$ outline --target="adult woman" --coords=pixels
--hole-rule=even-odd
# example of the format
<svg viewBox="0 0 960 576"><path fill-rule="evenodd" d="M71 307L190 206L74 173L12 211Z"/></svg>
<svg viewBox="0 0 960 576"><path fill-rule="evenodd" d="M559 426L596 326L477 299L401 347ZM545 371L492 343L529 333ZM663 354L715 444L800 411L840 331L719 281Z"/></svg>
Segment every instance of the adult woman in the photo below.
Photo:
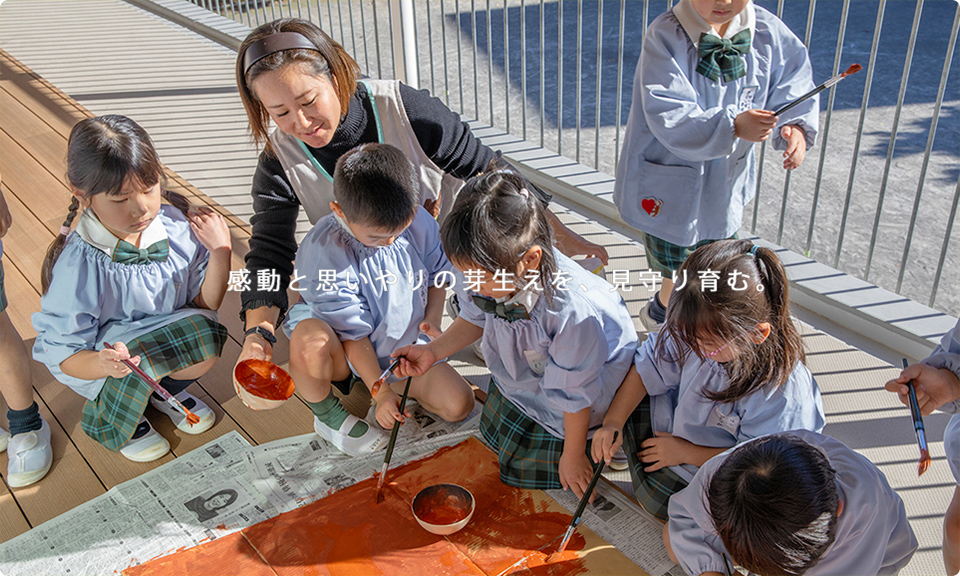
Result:
<svg viewBox="0 0 960 576"><path fill-rule="evenodd" d="M283 18L257 28L245 40L238 51L237 80L255 141L266 144L253 181L254 213L251 221L253 232L245 262L252 279L272 271L279 275L281 288L287 286L296 249L296 220L302 205L312 223L329 212L333 168L341 155L363 142L385 142L401 148L416 167L422 181L421 198L429 211L442 216L451 204L460 180L481 172L497 154L476 140L468 126L436 98L395 81L370 80L358 82L359 67L345 50L309 21ZM247 332L239 359L271 356L273 333L287 306L286 290L260 290L254 281L250 291L244 291L242 311ZM606 261L606 251L568 230L551 214L560 249L568 254L593 254ZM273 120L278 129L268 135L268 121ZM291 343L291 355L299 352Z"/></svg>

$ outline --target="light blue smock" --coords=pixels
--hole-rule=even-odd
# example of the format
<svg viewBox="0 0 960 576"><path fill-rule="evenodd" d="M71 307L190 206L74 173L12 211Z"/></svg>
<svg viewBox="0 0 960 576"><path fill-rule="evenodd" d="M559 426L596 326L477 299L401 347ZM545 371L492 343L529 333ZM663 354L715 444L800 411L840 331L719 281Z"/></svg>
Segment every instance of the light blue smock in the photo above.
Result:
<svg viewBox="0 0 960 576"><path fill-rule="evenodd" d="M711 80L695 71L699 60L696 46L671 10L657 17L647 30L635 75L632 102L615 182L614 199L622 218L635 228L678 245L689 246L704 240L728 238L740 230L743 208L755 196L756 176L755 143L735 137L734 120L738 114L750 108L775 110L815 88L807 51L802 42L773 14L751 3L746 9L755 9L755 29L749 54L743 57L747 75L728 83ZM819 102L816 96L781 115L771 139L774 149L783 150L787 145L780 135L779 128L793 123L805 129L807 147L813 147L818 129Z"/></svg>
<svg viewBox="0 0 960 576"><path fill-rule="evenodd" d="M389 246L367 247L358 240L331 214L321 218L300 243L295 260L295 278L306 277L298 281L300 299L289 311L283 328L289 337L300 321L310 318L321 319L335 330L342 341L353 341L369 337L382 371L387 368L392 360L390 354L399 347L427 341L419 332L419 325L424 319L428 291L440 271L450 270L451 266L442 249L437 222L421 206L410 225ZM332 282L320 282L321 270L336 271L336 279Z"/></svg>
<svg viewBox="0 0 960 576"><path fill-rule="evenodd" d="M481 311L472 303L473 292L465 290L463 274L458 274L457 286L462 318L484 329L481 347L487 366L503 394L523 412L557 438L565 438L563 413L575 413L590 406L590 430L599 427L612 400L631 364L638 340L633 321L622 297L610 284L554 249L560 278L564 278L566 290L555 289L551 302L542 294L529 312L530 319L511 322Z"/></svg>
<svg viewBox="0 0 960 576"><path fill-rule="evenodd" d="M796 430L789 433L824 450L832 468L837 471L836 480L839 499L843 501L843 509L836 525L836 538L816 564L805 573L809 576L864 575L894 575L909 562L918 547L918 542L908 521L903 501L891 487L882 472L866 458L831 437L804 430ZM706 490L714 474L730 454L731 449L707 461L688 487L672 496L669 503L669 536L671 546L682 568L688 575L697 575L710 571L725 573L722 554L727 552L715 529L710 513Z"/></svg>
<svg viewBox="0 0 960 576"><path fill-rule="evenodd" d="M63 361L82 350L102 350L104 341L128 343L138 337L186 317L199 314L215 320L217 312L188 306L200 292L209 256L208 252L194 235L185 216L172 206L162 205L157 217L166 229L169 251L166 261L143 264L123 264L112 262L107 254L83 240L75 231L70 234L53 270L51 286L41 300L41 311L32 314L32 324L38 334L32 351L34 359L46 365L56 379L90 400L95 400L107 379L81 380L64 374L59 367ZM142 368L150 374L149 363L143 363Z"/></svg>

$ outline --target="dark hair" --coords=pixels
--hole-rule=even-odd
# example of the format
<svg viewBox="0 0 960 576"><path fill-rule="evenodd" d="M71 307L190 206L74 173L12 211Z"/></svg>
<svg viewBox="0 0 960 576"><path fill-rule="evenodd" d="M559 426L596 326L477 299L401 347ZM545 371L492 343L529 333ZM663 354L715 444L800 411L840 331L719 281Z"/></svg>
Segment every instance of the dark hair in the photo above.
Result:
<svg viewBox="0 0 960 576"><path fill-rule="evenodd" d="M454 263L469 263L490 272L501 270L516 274L522 256L533 246L539 245L542 249L539 271L539 280L547 299L553 295L553 279L557 272L557 265L553 251L553 232L546 213L546 208L525 178L498 156L483 172L467 180L441 227L441 239L447 257ZM526 284L523 278L515 278L515 284L520 287Z"/></svg>
<svg viewBox="0 0 960 576"><path fill-rule="evenodd" d="M776 254L770 249L757 247L755 253L750 253L754 246L749 240L721 240L698 248L683 263L678 273L678 282L686 284L675 289L670 299L665 326L680 349L679 363L691 351L704 359L697 340L712 335L725 341L737 343L740 353L724 366L729 378L729 387L724 390L704 393L707 398L721 402L732 402L768 385L781 386L787 381L795 366L805 358L801 338L788 309L788 286L786 274ZM767 322L772 326L769 336L760 344L754 344L758 323ZM711 272L717 279L716 291L701 289L701 273ZM665 338L657 342L657 354L666 357Z"/></svg>
<svg viewBox="0 0 960 576"><path fill-rule="evenodd" d="M415 168L401 150L389 144L368 143L358 146L343 154L336 163L333 181L334 196L348 221L378 228L385 231L395 231L409 224L418 209L419 179Z"/></svg>
<svg viewBox="0 0 960 576"><path fill-rule="evenodd" d="M290 64L302 65L304 72L317 77L323 77L332 82L339 97L342 116L347 113L350 100L356 90L357 80L360 75L359 65L344 48L311 22L295 18L282 18L257 27L243 41L238 51L236 66L236 79L239 93L247 114L252 135L257 144L265 143L270 149L268 129L270 118L266 109L251 89L253 81L263 73L278 70ZM243 68L244 54L250 45L266 37L280 32L295 32L307 38L318 50L292 49L273 53L257 61L245 72Z"/></svg>
<svg viewBox="0 0 960 576"><path fill-rule="evenodd" d="M81 192L86 199L102 193L113 195L120 194L125 183L131 179L148 188L160 183L164 187L166 179L159 156L147 132L131 119L116 114L83 119L73 127L68 140L66 161L67 167L66 179L72 190ZM43 294L47 291L52 280L53 268L66 242L66 236L63 232L69 230L80 207L80 203L76 196L72 196L66 219L62 222L62 230L48 248L41 272L41 283ZM185 213L191 205L183 196L174 192L164 191L163 196L173 205Z"/></svg>
<svg viewBox="0 0 960 576"><path fill-rule="evenodd" d="M780 574L801 575L816 564L835 539L839 498L835 482L836 472L820 449L789 433L778 433L748 442L735 449L720 466L709 482L706 493L714 526L726 549L739 564L753 573L769 575Z"/></svg>

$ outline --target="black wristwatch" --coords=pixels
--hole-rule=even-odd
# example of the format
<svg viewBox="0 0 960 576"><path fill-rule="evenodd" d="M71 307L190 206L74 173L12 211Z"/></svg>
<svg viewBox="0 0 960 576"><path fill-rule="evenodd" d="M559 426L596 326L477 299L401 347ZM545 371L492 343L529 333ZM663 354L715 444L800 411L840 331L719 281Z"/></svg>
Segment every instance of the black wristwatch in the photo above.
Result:
<svg viewBox="0 0 960 576"><path fill-rule="evenodd" d="M277 339L273 333L266 329L261 326L256 326L245 331L244 336L244 340L250 335L255 333L259 335L265 339L271 346L276 345Z"/></svg>

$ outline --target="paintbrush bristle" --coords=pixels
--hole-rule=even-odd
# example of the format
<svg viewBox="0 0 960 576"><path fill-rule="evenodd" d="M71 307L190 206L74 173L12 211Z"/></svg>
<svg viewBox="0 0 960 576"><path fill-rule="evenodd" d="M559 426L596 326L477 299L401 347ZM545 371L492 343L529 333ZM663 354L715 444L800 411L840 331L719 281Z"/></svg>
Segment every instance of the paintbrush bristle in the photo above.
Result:
<svg viewBox="0 0 960 576"><path fill-rule="evenodd" d="M186 419L190 426L200 423L200 418L196 415L188 410L187 409L186 415Z"/></svg>
<svg viewBox="0 0 960 576"><path fill-rule="evenodd" d="M842 74L842 78L848 76L860 71L863 67L859 64L855 63L848 67L848 69Z"/></svg>
<svg viewBox="0 0 960 576"><path fill-rule="evenodd" d="M921 458L918 464L918 476L922 475L928 470L932 460L928 450L923 448L921 451Z"/></svg>

